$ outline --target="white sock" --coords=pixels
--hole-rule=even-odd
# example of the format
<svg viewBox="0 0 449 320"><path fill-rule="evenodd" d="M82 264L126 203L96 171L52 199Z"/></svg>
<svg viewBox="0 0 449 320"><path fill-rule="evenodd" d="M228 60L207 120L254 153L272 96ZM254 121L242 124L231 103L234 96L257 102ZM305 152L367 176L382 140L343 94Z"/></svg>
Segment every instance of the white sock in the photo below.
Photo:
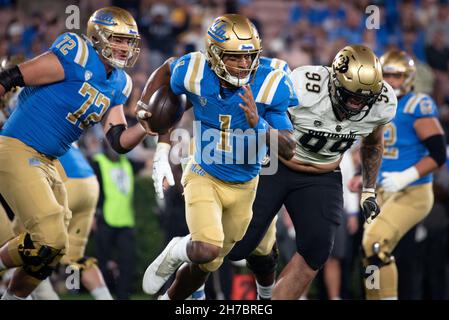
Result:
<svg viewBox="0 0 449 320"><path fill-rule="evenodd" d="M164 294L158 297L158 300L171 300L169 296L168 297L168 292L165 292Z"/></svg>
<svg viewBox="0 0 449 320"><path fill-rule="evenodd" d="M189 262L191 262L187 254L187 245L190 241L190 234L181 239L173 248L172 251L173 257L182 261Z"/></svg>
<svg viewBox="0 0 449 320"><path fill-rule="evenodd" d="M106 286L102 286L94 289L90 292L92 296L93 296L95 300L113 300L113 298L110 293L107 287Z"/></svg>
<svg viewBox="0 0 449 320"><path fill-rule="evenodd" d="M60 300L59 296L58 295L53 288L49 278L47 278L41 282L34 290L31 294L33 300Z"/></svg>
<svg viewBox="0 0 449 320"><path fill-rule="evenodd" d="M30 300L29 296L25 298L22 298L15 295L8 290L6 290L1 299L2 300Z"/></svg>
<svg viewBox="0 0 449 320"><path fill-rule="evenodd" d="M274 282L272 285L268 286L263 286L258 283L256 279L256 281L257 293L259 298L266 299L271 299L272 297L272 291L274 286Z"/></svg>

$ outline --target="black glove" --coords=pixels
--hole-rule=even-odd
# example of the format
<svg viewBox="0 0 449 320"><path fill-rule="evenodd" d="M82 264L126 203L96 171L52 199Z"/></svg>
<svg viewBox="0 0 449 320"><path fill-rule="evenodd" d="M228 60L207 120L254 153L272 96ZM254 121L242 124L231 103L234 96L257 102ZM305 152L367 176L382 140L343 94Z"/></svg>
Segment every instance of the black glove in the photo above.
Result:
<svg viewBox="0 0 449 320"><path fill-rule="evenodd" d="M380 211L379 205L377 204L376 197L374 193L362 192L361 199L361 207L363 215L365 219L368 224L379 215Z"/></svg>

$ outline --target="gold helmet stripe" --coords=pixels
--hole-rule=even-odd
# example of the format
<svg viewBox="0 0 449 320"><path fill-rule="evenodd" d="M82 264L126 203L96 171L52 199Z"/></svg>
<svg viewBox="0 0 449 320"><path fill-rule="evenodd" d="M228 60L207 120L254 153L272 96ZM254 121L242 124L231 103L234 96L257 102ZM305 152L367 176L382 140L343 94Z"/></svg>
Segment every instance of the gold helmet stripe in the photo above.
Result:
<svg viewBox="0 0 449 320"><path fill-rule="evenodd" d="M282 70L276 69L278 70L275 70L271 71L265 79L258 93L255 101L259 103L267 104L271 104L273 98L283 74L284 74Z"/></svg>
<svg viewBox="0 0 449 320"><path fill-rule="evenodd" d="M70 33L76 37L78 44L77 53L74 60L75 62L83 67L85 67L87 62L89 53L88 52L88 48L86 42L81 37L74 33Z"/></svg>
<svg viewBox="0 0 449 320"><path fill-rule="evenodd" d="M131 77L125 72L124 73L126 77L126 84L122 92L124 96L126 96L128 99L130 95L133 87L133 85Z"/></svg>
<svg viewBox="0 0 449 320"><path fill-rule="evenodd" d="M190 92L199 96L201 95L201 89L200 85L203 77L206 59L201 52L195 52L191 53L191 57L189 63L186 75L184 81L184 85L186 89Z"/></svg>

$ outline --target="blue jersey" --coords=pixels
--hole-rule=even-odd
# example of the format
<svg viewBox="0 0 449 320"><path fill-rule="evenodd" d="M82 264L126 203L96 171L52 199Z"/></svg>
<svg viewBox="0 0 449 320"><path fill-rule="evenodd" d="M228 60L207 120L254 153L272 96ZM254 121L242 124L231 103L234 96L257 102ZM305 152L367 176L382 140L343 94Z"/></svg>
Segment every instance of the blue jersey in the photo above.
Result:
<svg viewBox="0 0 449 320"><path fill-rule="evenodd" d="M63 167L68 178L85 178L90 177L95 175L92 168L78 147L72 145L72 147L63 155L58 159Z"/></svg>
<svg viewBox="0 0 449 320"><path fill-rule="evenodd" d="M438 117L438 113L437 108L432 98L424 94L418 94L411 92L399 99L396 116L390 123L385 126L384 135L384 152L383 159L379 174L379 180L383 172L395 172L402 171L414 165L424 157L428 155L428 151L424 144L421 142L414 129L414 122L418 119L425 117ZM410 185L416 185L426 183L432 181L432 174L427 174Z"/></svg>
<svg viewBox="0 0 449 320"><path fill-rule="evenodd" d="M187 98L192 104L196 122L194 126L195 146L195 160L209 174L223 181L230 182L243 182L248 181L258 175L261 167L260 163L266 153L266 145L251 129L239 104L243 102L239 95L244 93L242 88L233 90L222 87L218 78L209 66L205 56L200 51L185 55L171 64L171 88L175 94L186 94ZM286 111L290 104L297 104L297 99L288 76L281 70L277 70L261 65L249 81L250 85L257 107L259 116L266 120L272 128L292 130L292 126ZM253 132L253 134L244 134L248 132Z"/></svg>
<svg viewBox="0 0 449 320"><path fill-rule="evenodd" d="M64 70L65 77L63 81L40 86L24 88L19 96L17 108L6 123L2 135L16 138L39 152L52 157L58 157L62 155L70 148L70 144L78 139L84 129L100 121L104 114L112 107L125 103L132 89L132 80L123 70L114 68L108 77L105 67L96 51L90 42L73 33L63 33L54 43L50 49L58 58Z"/></svg>
<svg viewBox="0 0 449 320"><path fill-rule="evenodd" d="M278 69L282 70L288 74L292 73L291 72L291 70L288 65L286 61L279 59L276 58L260 57L259 62L260 60L260 65L267 66L265 67L270 67L274 69Z"/></svg>

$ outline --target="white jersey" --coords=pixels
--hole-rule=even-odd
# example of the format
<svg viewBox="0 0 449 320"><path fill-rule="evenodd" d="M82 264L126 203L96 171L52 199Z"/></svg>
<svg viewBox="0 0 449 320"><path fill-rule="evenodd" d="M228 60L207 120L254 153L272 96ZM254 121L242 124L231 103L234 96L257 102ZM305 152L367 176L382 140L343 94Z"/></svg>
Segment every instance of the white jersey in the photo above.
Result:
<svg viewBox="0 0 449 320"><path fill-rule="evenodd" d="M367 116L359 122L347 120L339 121L333 111L329 91L330 69L323 66L304 66L294 69L290 76L299 101L299 105L288 109L295 130L294 134L297 142L294 158L304 163L325 164L337 161L342 155L359 138L368 136L377 127L391 121L395 116L397 104L397 99L391 86L384 81L384 89L378 100L372 107Z"/></svg>

